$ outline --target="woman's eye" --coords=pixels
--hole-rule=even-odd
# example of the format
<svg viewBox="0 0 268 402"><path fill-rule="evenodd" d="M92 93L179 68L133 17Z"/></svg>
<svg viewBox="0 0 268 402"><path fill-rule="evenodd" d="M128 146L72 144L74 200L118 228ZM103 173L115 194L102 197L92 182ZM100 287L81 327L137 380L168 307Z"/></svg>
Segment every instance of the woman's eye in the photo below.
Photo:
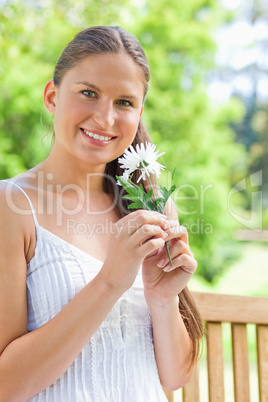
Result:
<svg viewBox="0 0 268 402"><path fill-rule="evenodd" d="M118 103L123 106L132 106L132 102L131 102L127 100L123 100L123 99L118 102Z"/></svg>
<svg viewBox="0 0 268 402"><path fill-rule="evenodd" d="M82 93L88 97L95 97L96 95L94 91L88 90L83 90Z"/></svg>

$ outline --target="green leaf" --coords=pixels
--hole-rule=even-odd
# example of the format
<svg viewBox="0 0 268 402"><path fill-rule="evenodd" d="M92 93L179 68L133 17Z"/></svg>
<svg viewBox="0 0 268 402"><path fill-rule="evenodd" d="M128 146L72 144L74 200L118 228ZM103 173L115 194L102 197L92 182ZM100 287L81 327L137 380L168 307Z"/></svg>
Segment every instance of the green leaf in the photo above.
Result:
<svg viewBox="0 0 268 402"><path fill-rule="evenodd" d="M154 210L158 210L157 205L157 203L156 203L152 200L153 190L151 190L147 193L145 192L143 187L142 184L139 184L139 187L136 186L129 181L126 180L121 177L116 176L119 182L126 191L129 194L127 194L122 197L131 200L129 201L134 201L127 207L130 209L139 209Z"/></svg>
<svg viewBox="0 0 268 402"><path fill-rule="evenodd" d="M165 207L165 206L168 200L168 199L172 193L176 190L176 186L174 183L169 190L165 187L164 186L160 186L160 191L163 196L163 205L161 205L163 208L163 212Z"/></svg>
<svg viewBox="0 0 268 402"><path fill-rule="evenodd" d="M123 178L119 176L116 176L117 179L123 188L131 194L131 193L136 194L138 191L138 187L133 184L132 182L128 181Z"/></svg>
<svg viewBox="0 0 268 402"><path fill-rule="evenodd" d="M128 180L123 179L122 177L116 176L119 182L126 191L128 193L122 197L128 199L133 202L127 207L130 209L144 209L148 210L157 211L161 213L164 213L165 206L167 201L169 197L176 189L175 183L169 190L164 186L160 186L160 191L163 196L155 196L154 200L152 199L153 195L153 188L147 194L144 189L141 183L138 187L131 182L130 179Z"/></svg>
<svg viewBox="0 0 268 402"><path fill-rule="evenodd" d="M157 196L155 198L155 203L157 208L156 210L161 213L164 213L165 204L164 199L163 197Z"/></svg>

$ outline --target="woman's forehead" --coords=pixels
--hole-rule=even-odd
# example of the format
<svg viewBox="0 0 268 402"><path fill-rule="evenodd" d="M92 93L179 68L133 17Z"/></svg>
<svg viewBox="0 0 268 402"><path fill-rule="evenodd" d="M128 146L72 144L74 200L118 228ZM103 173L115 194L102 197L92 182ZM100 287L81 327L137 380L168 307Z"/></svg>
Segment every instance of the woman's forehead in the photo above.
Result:
<svg viewBox="0 0 268 402"><path fill-rule="evenodd" d="M69 80L77 82L91 82L94 84L93 80L99 84L99 86L106 85L111 81L111 83L117 82L120 87L133 87L133 85L144 89L144 82L145 80L143 72L140 66L132 60L132 59L127 53L106 53L102 54L92 55L86 57L82 60L77 62L73 68L66 73L65 80Z"/></svg>

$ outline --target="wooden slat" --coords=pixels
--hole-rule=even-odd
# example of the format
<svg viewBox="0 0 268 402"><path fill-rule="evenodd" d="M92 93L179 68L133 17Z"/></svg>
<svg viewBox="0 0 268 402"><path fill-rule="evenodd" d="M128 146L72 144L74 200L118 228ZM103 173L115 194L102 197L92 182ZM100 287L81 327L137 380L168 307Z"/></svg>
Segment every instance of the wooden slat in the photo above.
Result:
<svg viewBox="0 0 268 402"><path fill-rule="evenodd" d="M198 365L197 363L195 367L193 370L192 376L189 382L183 388L183 396L182 398L183 402L199 402L200 400L199 387L199 372Z"/></svg>
<svg viewBox="0 0 268 402"><path fill-rule="evenodd" d="M261 324L268 324L268 298L258 297L239 296L208 293L191 292L192 293L202 317L205 321L224 322L248 323Z"/></svg>
<svg viewBox="0 0 268 402"><path fill-rule="evenodd" d="M268 326L257 325L257 346L258 368L259 391L260 402L268 402Z"/></svg>
<svg viewBox="0 0 268 402"><path fill-rule="evenodd" d="M234 381L235 402L250 402L249 389L249 377L248 354L246 331L246 324L251 323L256 324L257 332L258 377L259 383L259 402L268 402L268 298L214 294L210 293L204 293L192 292L194 298L201 313L203 320L207 322L206 326L207 330L207 346L209 402L224 402L224 378L221 322L230 322L232 325L232 338ZM198 375L196 372L189 384L184 387L183 392L183 402L196 402L200 401L198 381ZM169 401L174 402L174 396L172 392L169 395ZM258 396L254 395L254 400L258 400Z"/></svg>
<svg viewBox="0 0 268 402"><path fill-rule="evenodd" d="M224 363L223 359L222 336L222 332L221 323L207 322L206 328L207 330L207 354L208 372L208 376L209 402L224 402Z"/></svg>
<svg viewBox="0 0 268 402"><path fill-rule="evenodd" d="M249 374L248 354L247 337L247 329L246 324L232 324L232 338L233 360L234 389L235 401L238 402L242 401L245 402L250 402Z"/></svg>

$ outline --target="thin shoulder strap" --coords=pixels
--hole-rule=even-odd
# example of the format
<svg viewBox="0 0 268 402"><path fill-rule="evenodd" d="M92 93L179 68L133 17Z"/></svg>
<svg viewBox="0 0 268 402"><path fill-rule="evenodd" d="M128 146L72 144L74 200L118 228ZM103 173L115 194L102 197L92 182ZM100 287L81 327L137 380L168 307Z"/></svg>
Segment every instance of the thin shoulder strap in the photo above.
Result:
<svg viewBox="0 0 268 402"><path fill-rule="evenodd" d="M17 184L9 180L2 180L2 182L7 182L9 184L15 185L25 196L27 199L29 203L31 210L35 225L38 226L39 226L38 222L36 217L35 210L32 203L30 198L24 190Z"/></svg>

